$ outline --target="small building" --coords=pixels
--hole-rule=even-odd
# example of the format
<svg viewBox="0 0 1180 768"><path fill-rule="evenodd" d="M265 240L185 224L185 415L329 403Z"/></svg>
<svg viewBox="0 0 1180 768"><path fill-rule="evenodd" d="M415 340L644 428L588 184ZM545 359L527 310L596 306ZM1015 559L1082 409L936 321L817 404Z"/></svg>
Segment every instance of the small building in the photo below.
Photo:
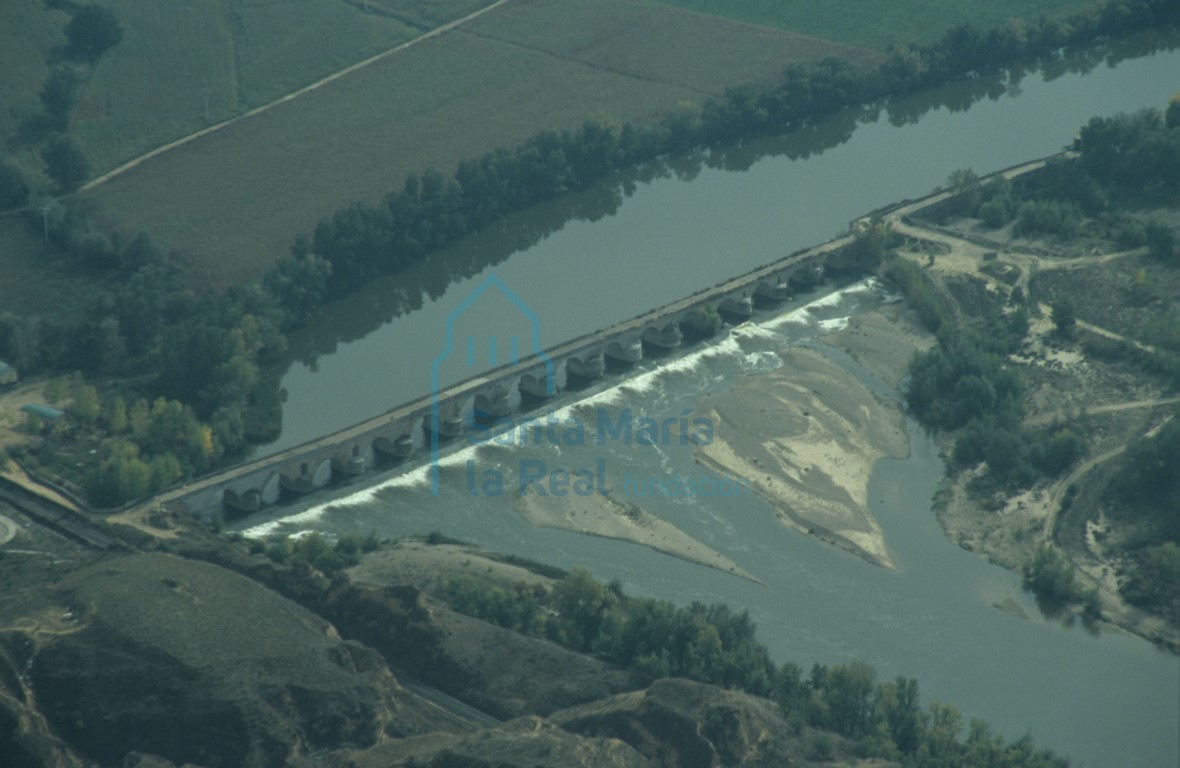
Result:
<svg viewBox="0 0 1180 768"><path fill-rule="evenodd" d="M47 405L31 403L21 406L20 410L26 414L31 418L39 419L42 423L54 424L63 420L65 416L65 412Z"/></svg>
<svg viewBox="0 0 1180 768"><path fill-rule="evenodd" d="M0 361L0 386L12 384L17 382L19 378L18 370L13 366L3 361Z"/></svg>

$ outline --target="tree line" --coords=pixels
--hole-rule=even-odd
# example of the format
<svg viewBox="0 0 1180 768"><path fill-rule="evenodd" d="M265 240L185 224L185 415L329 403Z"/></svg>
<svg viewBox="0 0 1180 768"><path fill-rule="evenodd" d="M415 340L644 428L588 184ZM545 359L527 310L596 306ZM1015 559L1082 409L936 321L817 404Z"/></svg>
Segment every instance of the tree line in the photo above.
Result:
<svg viewBox="0 0 1180 768"><path fill-rule="evenodd" d="M811 726L836 732L854 742L859 757L893 759L913 768L958 765L998 768L1010 766L1057 768L1068 764L1048 751L1035 749L1028 737L1008 743L984 722L973 719L965 729L961 713L953 706L934 702L923 709L917 680L903 676L879 683L872 667L860 661L831 666L816 664L807 673L791 662L775 665L764 645L755 639L756 628L746 611L738 613L721 604L678 607L667 601L627 596L617 581L605 586L577 567L555 581L551 587L531 585L502 586L466 575L449 580L443 598L456 610L533 637L544 638L576 651L591 654L632 671L647 681L670 676L683 677L768 698L778 704L791 727Z"/></svg>
<svg viewBox="0 0 1180 768"><path fill-rule="evenodd" d="M45 4L69 11L71 15L63 30L67 43L64 49L64 60L54 64L42 84L39 94L43 112L25 120L19 128L18 142L34 143L43 139L40 154L46 175L54 181L58 194L73 191L91 175L90 165L83 152L68 134L69 123L89 71L77 65L92 66L111 48L122 40L123 28L115 14L108 6L92 3L79 5L54 0ZM32 189L24 173L13 163L0 159L0 211L25 205Z"/></svg>

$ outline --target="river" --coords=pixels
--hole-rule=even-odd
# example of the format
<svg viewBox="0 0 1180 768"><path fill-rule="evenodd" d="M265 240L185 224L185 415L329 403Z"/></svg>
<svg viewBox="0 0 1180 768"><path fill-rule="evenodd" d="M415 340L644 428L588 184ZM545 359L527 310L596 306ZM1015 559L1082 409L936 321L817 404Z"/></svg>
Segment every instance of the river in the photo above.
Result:
<svg viewBox="0 0 1180 768"><path fill-rule="evenodd" d="M1180 86L1178 41L1139 40L1048 71L964 82L882 110L850 110L795 136L770 138L611 180L594 189L523 213L451 248L409 274L375 282L345 305L329 308L292 340L292 360L274 372L288 392L282 436L270 452L345 426L429 391L431 363L444 347L446 320L492 271L536 314L544 347L601 328L833 236L868 209L928 192L958 167L987 172L1060 150L1090 116L1162 105ZM438 496L433 496L424 470L386 478L376 487L239 525L253 534L275 531L376 532L388 537L436 530L494 549L561 565L583 564L601 579L618 578L632 594L687 601L723 601L749 610L773 656L805 666L862 658L875 666L881 679L901 674L918 677L925 700L950 701L1012 738L1025 733L1083 766L1174 766L1180 759L1180 662L1140 640L1115 633L1094 634L1044 619L1019 620L991 607L1008 596L1039 617L1016 577L947 542L929 507L943 466L931 441L910 423L910 458L877 462L870 485L870 503L901 569L893 574L783 527L757 497L651 498L643 505L726 555L764 582L762 586L621 542L524 526L506 498L470 492L466 461L509 470L522 456L586 467L598 458L645 476L700 475L686 446L468 446L446 458ZM813 344L823 328L891 300L883 286L863 280L833 293L831 286L756 319L756 333L733 333L722 342L663 361L646 361L628 379L610 379L560 404L563 417L581 418L595 408L673 419L738 377L777 364L772 350L788 344ZM514 322L502 302L463 315L485 329Z"/></svg>

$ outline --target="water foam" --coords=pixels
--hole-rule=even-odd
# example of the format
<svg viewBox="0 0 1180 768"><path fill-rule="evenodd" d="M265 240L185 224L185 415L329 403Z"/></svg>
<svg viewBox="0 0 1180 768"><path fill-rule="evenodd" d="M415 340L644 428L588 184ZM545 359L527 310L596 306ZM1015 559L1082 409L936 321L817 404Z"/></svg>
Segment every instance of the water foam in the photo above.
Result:
<svg viewBox="0 0 1180 768"><path fill-rule="evenodd" d="M818 326L822 332L834 332L847 328L850 318L846 316L819 321Z"/></svg>
<svg viewBox="0 0 1180 768"><path fill-rule="evenodd" d="M317 522L322 520L330 504L323 504L292 515L268 521L244 530L240 532L243 537L256 539L263 538L271 535L284 526L295 524L300 525ZM305 535L314 529L302 529L293 535Z"/></svg>

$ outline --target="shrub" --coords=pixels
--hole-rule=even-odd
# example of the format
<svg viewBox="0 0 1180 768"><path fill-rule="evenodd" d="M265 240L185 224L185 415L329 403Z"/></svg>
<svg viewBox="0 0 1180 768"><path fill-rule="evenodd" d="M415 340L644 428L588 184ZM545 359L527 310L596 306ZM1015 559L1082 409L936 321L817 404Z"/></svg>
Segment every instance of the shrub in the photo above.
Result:
<svg viewBox="0 0 1180 768"><path fill-rule="evenodd" d="M64 28L72 52L84 58L96 59L107 50L120 42L122 38L122 27L113 11L106 7L96 4L89 4L79 8Z"/></svg>
<svg viewBox="0 0 1180 768"><path fill-rule="evenodd" d="M63 136L57 136L49 141L41 151L41 156L45 164L46 173L57 183L59 193L74 191L90 174L89 162L73 140Z"/></svg>
<svg viewBox="0 0 1180 768"><path fill-rule="evenodd" d="M26 179L20 169L4 161L0 161L0 211L23 206L27 200L29 192L29 187Z"/></svg>

